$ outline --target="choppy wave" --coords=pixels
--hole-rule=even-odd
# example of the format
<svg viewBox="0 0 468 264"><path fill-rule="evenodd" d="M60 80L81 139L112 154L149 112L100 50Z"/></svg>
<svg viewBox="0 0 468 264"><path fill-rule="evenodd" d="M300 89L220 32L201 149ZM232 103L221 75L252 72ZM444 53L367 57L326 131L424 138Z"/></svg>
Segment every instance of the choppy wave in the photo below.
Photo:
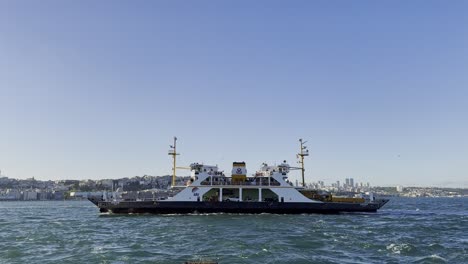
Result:
<svg viewBox="0 0 468 264"><path fill-rule="evenodd" d="M226 263L468 263L468 198L442 199L411 199L395 198L376 214L304 215L282 215L268 214L250 215L228 214L197 214L157 216L144 214L126 215L100 214L97 208L89 202L16 202L0 203L0 263L182 263L188 260L206 259Z"/></svg>

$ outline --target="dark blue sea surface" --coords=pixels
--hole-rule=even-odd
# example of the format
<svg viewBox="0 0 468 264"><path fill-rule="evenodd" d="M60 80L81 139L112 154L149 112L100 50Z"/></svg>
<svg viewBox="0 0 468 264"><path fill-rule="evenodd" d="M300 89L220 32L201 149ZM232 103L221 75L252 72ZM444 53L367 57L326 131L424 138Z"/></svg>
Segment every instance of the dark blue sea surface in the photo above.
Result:
<svg viewBox="0 0 468 264"><path fill-rule="evenodd" d="M191 260L210 260L222 263L468 263L468 198L392 198L390 202L377 213L328 215L313 214L309 215L273 215L269 214L253 215L216 214L206 215L116 215L100 214L95 206L87 201L74 201L0 202L0 263L180 263Z"/></svg>

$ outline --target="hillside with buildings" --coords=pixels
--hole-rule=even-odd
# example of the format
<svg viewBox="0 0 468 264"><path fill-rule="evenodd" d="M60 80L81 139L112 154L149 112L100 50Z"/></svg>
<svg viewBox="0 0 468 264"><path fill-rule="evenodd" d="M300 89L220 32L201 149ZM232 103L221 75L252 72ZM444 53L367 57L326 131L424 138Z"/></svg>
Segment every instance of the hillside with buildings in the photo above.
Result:
<svg viewBox="0 0 468 264"><path fill-rule="evenodd" d="M13 179L6 177L0 177L0 200L59 200L81 198L86 198L92 195L99 195L106 191L113 191L117 190L124 191L138 191L152 189L169 189L171 181L171 176L167 175L163 176L155 176L145 175L143 176L137 176L129 178L93 180L71 180L43 181L32 178L23 180L19 179ZM177 177L177 184L181 185L188 180L188 177Z"/></svg>

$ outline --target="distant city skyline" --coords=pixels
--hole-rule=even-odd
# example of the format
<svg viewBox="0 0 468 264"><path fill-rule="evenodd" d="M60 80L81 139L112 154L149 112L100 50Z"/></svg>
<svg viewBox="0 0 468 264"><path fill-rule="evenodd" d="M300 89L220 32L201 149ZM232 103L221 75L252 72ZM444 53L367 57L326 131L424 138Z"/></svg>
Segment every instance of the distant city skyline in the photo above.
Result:
<svg viewBox="0 0 468 264"><path fill-rule="evenodd" d="M171 159L167 154L173 135L178 137L179 164L184 167L193 162L219 165L222 170L230 171L234 161L245 161L250 175L264 162L272 164L286 160L295 167L300 137L308 141L310 156L305 160L307 182L343 182L347 178L382 186L423 186L468 187L468 88L468 21L466 1L402 1L384 2L292 1L231 1L177 2L46 1L1 1L0 9L0 170L9 178L66 179L98 179L131 177L137 175L165 175L171 173ZM290 179L301 181L299 172L293 172Z"/></svg>

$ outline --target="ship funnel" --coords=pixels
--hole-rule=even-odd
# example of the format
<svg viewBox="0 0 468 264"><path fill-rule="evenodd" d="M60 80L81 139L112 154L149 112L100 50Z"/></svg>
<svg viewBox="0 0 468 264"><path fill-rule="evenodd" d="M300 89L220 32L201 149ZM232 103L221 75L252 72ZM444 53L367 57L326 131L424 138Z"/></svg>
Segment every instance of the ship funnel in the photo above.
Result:
<svg viewBox="0 0 468 264"><path fill-rule="evenodd" d="M233 162L232 177L232 181L235 182L244 182L246 179L247 172L246 167L246 163L244 162Z"/></svg>

